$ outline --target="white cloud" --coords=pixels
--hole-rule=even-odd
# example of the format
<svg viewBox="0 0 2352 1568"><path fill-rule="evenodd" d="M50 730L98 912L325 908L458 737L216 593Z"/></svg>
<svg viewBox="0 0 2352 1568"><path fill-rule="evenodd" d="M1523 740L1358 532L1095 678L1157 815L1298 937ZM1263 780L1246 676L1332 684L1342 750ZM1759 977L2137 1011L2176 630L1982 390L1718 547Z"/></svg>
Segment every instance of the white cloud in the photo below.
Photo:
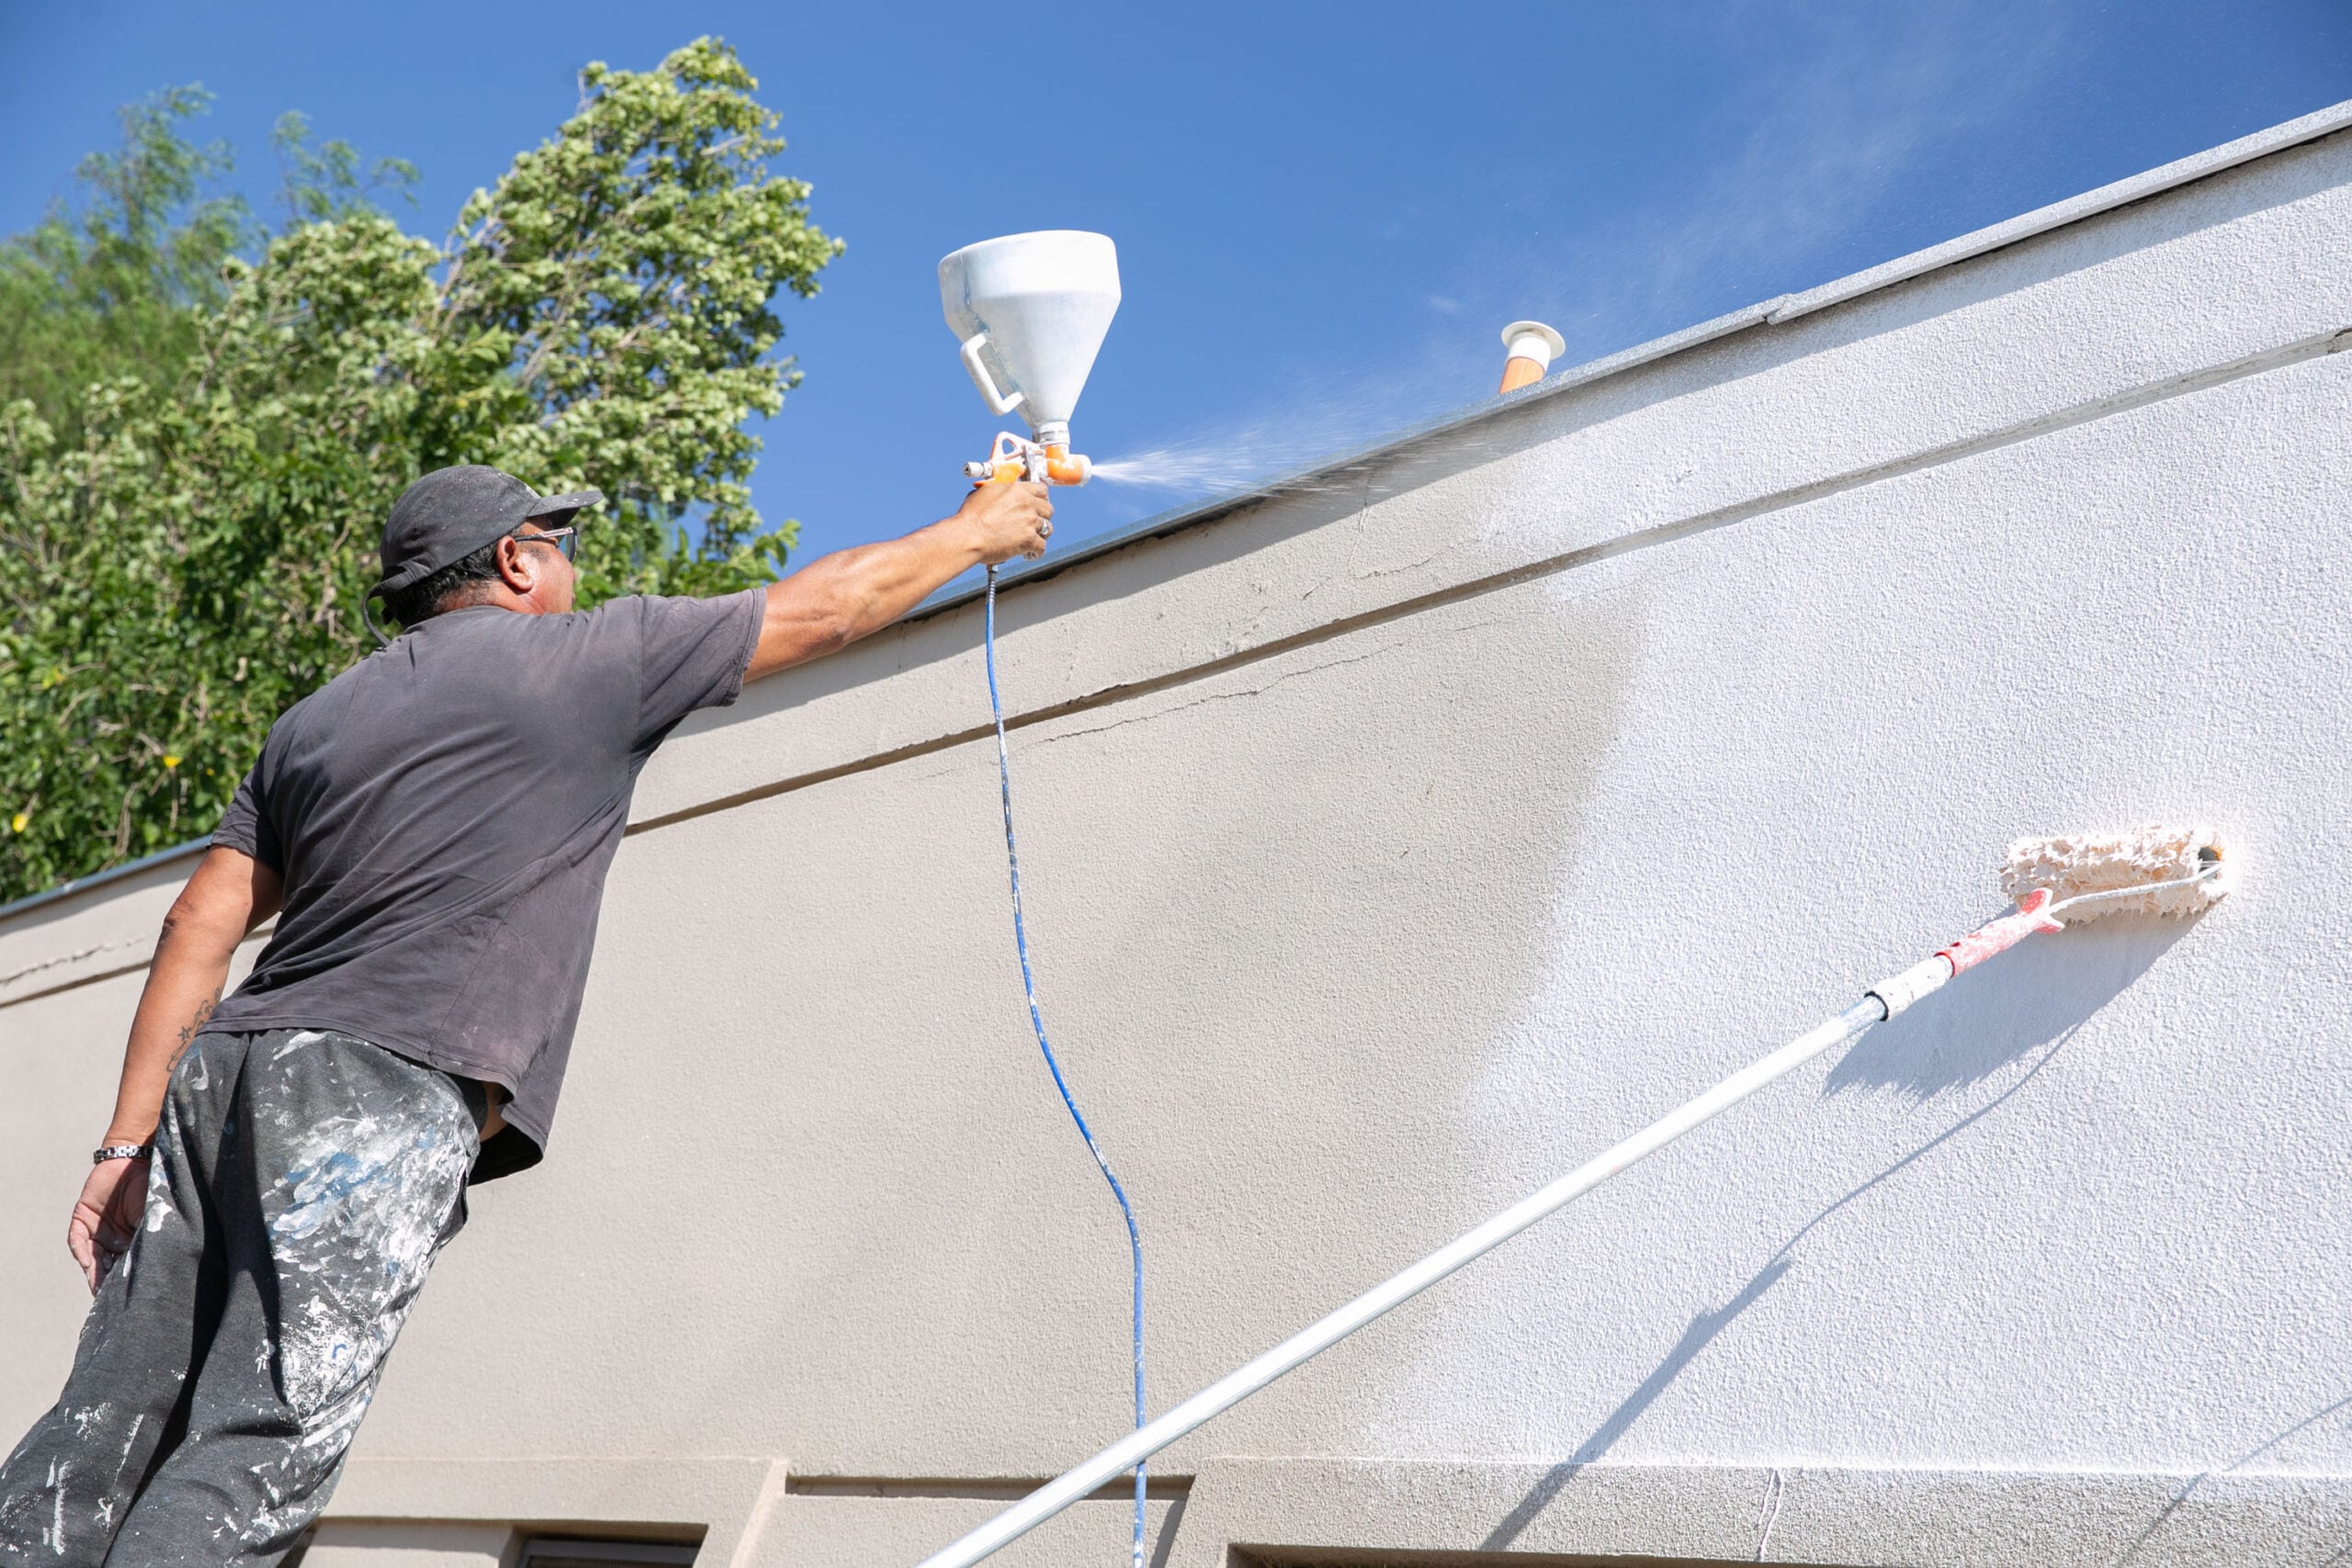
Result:
<svg viewBox="0 0 2352 1568"><path fill-rule="evenodd" d="M1673 328L1747 301L1745 293L1807 285L1885 257L1842 255L1840 246L1906 192L1932 203L1919 189L1939 144L2011 110L2062 53L2068 22L2061 9L2022 0L1910 5L1832 3L1761 5L1749 0L1713 14L1712 44L1766 68L1710 114L1702 139L1724 152L1696 171L1692 184L1612 231L1591 235L1555 265L1604 283L1584 299L1582 315L1605 333L1611 322L1637 322L1634 338ZM1827 265L1818 276L1804 268L1809 260ZM1755 289L1724 288L1754 279Z"/></svg>

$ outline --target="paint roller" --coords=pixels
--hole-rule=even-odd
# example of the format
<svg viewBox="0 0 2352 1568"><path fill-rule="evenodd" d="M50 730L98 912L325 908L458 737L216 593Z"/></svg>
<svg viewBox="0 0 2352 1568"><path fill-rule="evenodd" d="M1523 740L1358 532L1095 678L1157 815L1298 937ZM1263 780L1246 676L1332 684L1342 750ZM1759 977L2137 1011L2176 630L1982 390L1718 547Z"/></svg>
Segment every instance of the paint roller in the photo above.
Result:
<svg viewBox="0 0 2352 1568"><path fill-rule="evenodd" d="M2010 845L1999 879L2016 908L1868 990L1852 1007L1746 1068L1294 1336L1041 1488L922 1562L919 1568L967 1568L1294 1369L1640 1160L1826 1052L1857 1038L1973 967L2028 938L2114 914L2187 918L2201 913L2233 889L2238 865L2211 828L2152 824L2120 831L2019 840Z"/></svg>

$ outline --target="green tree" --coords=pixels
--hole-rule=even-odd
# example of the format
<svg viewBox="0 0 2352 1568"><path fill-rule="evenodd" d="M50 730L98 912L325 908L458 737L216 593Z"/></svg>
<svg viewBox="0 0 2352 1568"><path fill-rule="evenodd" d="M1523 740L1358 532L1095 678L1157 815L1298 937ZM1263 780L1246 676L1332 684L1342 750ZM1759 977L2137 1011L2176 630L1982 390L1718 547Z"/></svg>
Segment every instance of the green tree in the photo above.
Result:
<svg viewBox="0 0 2352 1568"><path fill-rule="evenodd" d="M313 149L310 141L308 117L296 110L281 115L272 130L272 143L281 172L281 201L286 209L288 228L351 216L374 208L373 196L379 190L397 191L414 208L413 187L420 175L414 164L402 158L379 158L362 177L360 153L347 142L335 139Z"/></svg>
<svg viewBox="0 0 2352 1568"><path fill-rule="evenodd" d="M209 830L277 715L373 648L357 615L385 510L415 476L450 462L494 462L548 491L594 483L615 499L582 538L582 601L629 592L712 592L763 581L782 568L797 525L765 525L748 498L759 443L743 422L776 412L797 378L770 302L783 287L807 297L841 247L808 220L807 186L766 169L783 144L747 71L725 44L703 39L642 73L589 67L578 112L469 203L443 246L411 236L371 204L356 155L337 142L312 152L299 122L280 121L279 159L288 173L288 227L253 256L214 251L215 294L170 280L180 231L228 209L200 207L144 240L157 294L194 321L182 349L162 332L137 352L85 361L102 374L65 397L22 389L0 413L0 897L15 897ZM189 164L167 109L159 123L187 175L172 192L185 207L214 163ZM401 186L409 173L395 164L369 177Z"/></svg>
<svg viewBox="0 0 2352 1568"><path fill-rule="evenodd" d="M75 173L88 197L79 215L55 205L33 231L0 243L0 406L26 399L68 445L78 441L83 398L92 384L126 375L168 383L192 352L205 315L226 299L221 264L255 236L250 212L234 195L201 195L207 184L230 172L234 162L225 142L197 146L181 135L182 122L203 112L210 95L189 86L165 90L119 111L123 146L85 158Z"/></svg>

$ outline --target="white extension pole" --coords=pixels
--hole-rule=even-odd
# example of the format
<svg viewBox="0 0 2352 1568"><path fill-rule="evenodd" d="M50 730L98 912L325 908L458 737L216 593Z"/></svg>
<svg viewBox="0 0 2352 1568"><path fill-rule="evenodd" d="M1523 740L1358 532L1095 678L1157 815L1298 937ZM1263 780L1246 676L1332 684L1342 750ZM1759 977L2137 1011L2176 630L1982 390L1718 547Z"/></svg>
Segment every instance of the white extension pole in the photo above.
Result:
<svg viewBox="0 0 2352 1568"><path fill-rule="evenodd" d="M2233 886L2234 866L2210 829L2184 829L2155 824L2116 835L2019 840L2010 848L2011 870L2022 872L2015 912L1997 918L1878 986L1843 1013L1774 1052L1277 1346L1028 1496L922 1563L919 1568L968 1568L1320 1352L1635 1163L1813 1059L1902 1011L1963 972L2035 933L2063 930L2060 913L2088 920L2104 912L2191 913L2211 906ZM2149 874L2167 868L2189 873L2163 881Z"/></svg>
<svg viewBox="0 0 2352 1568"><path fill-rule="evenodd" d="M922 1563L920 1568L968 1568L1334 1344L1649 1155L1831 1048L1850 1040L1890 1015L1889 1004L1871 993L1844 1012L1728 1078L1593 1159L1323 1318L1031 1495ZM1928 960L1947 978L1953 972L1939 958Z"/></svg>

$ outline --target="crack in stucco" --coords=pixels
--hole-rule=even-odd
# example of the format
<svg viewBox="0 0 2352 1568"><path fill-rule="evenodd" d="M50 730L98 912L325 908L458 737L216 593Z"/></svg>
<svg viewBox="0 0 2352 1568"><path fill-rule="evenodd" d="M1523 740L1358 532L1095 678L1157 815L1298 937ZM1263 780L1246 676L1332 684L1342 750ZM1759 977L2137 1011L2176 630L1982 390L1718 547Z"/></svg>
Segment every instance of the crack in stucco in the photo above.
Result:
<svg viewBox="0 0 2352 1568"><path fill-rule="evenodd" d="M52 969L79 963L113 950L136 946L130 942L103 942L95 945L39 961L20 968L0 975L0 988Z"/></svg>
<svg viewBox="0 0 2352 1568"><path fill-rule="evenodd" d="M1234 691L1209 694L1164 707L1118 717L1106 724L1053 733L1042 738L1042 744L1050 744L1104 733L1136 724L1151 722L1207 705L1260 696L1292 681L1372 660L1393 650L1399 645L1392 641L1361 653L1324 660L1295 670L1282 671L1256 684Z"/></svg>
<svg viewBox="0 0 2352 1568"><path fill-rule="evenodd" d="M102 952L130 953L140 955L37 984L14 995L5 994L6 981L0 981L0 1010L70 991L75 990L148 968L153 951L140 942L107 943L79 955L84 960ZM266 942L275 933L275 919L251 932L240 942L240 949ZM33 974L44 965L35 965L21 974Z"/></svg>

